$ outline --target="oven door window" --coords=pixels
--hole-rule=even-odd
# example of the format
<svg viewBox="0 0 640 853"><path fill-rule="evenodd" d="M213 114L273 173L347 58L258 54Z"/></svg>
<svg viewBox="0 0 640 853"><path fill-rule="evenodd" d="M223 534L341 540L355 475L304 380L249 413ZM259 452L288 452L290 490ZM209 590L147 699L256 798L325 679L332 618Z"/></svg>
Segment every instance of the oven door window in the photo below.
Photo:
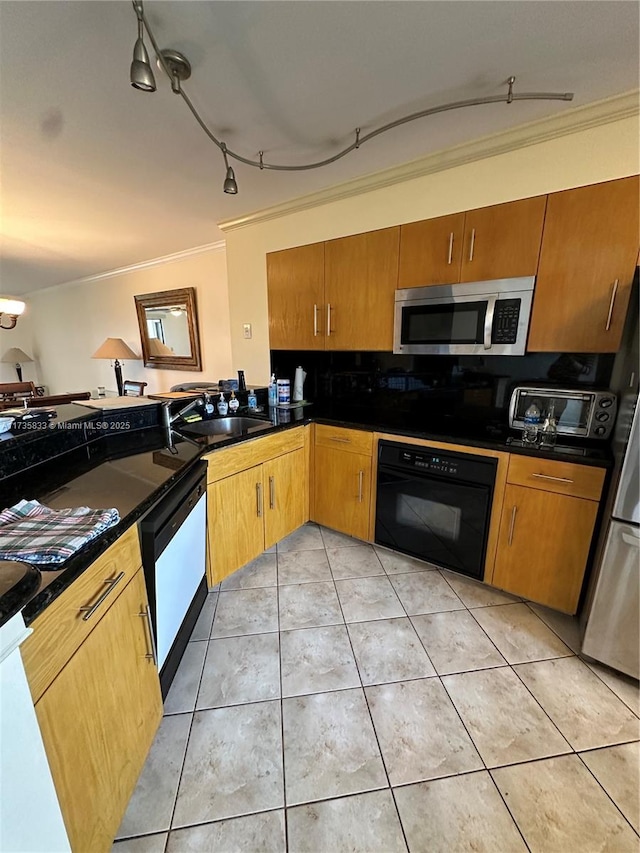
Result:
<svg viewBox="0 0 640 853"><path fill-rule="evenodd" d="M552 405L559 430L566 432L574 432L578 434L587 434L591 405L591 399L581 394L571 395L546 395L542 398L540 395L521 393L518 398L516 416L517 420L524 420L525 412L533 402L539 408L542 418L548 414Z"/></svg>
<svg viewBox="0 0 640 853"><path fill-rule="evenodd" d="M401 341L403 345L420 344L426 345L451 344L481 344L484 339L484 324L488 303L485 299L478 301L458 301L447 303L428 304L407 306L402 308L402 318Z"/></svg>
<svg viewBox="0 0 640 853"><path fill-rule="evenodd" d="M491 503L491 487L445 481L434 477L414 478L402 472L380 466L378 474L378 490L375 535L375 542L447 568L478 578L483 576L486 534Z"/></svg>

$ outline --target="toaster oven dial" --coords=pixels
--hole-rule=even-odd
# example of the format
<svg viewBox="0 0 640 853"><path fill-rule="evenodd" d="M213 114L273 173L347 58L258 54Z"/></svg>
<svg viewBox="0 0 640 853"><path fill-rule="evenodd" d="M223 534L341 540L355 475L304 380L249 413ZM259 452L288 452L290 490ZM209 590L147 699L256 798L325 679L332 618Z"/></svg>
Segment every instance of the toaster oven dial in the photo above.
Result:
<svg viewBox="0 0 640 853"><path fill-rule="evenodd" d="M613 400L610 398L606 398L606 397L602 399L601 399L599 404L601 408L608 408L612 406Z"/></svg>
<svg viewBox="0 0 640 853"><path fill-rule="evenodd" d="M605 422L609 420L610 416L608 412L604 411L600 411L595 414L595 419L600 422Z"/></svg>
<svg viewBox="0 0 640 853"><path fill-rule="evenodd" d="M602 426L595 427L594 434L600 436L604 435L607 431L606 427Z"/></svg>

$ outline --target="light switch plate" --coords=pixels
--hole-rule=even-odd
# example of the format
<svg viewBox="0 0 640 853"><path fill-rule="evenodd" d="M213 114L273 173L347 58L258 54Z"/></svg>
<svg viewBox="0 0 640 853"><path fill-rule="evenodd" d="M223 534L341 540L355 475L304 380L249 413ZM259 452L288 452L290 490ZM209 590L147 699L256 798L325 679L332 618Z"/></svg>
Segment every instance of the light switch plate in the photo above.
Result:
<svg viewBox="0 0 640 853"><path fill-rule="evenodd" d="M247 323L243 324L243 334L245 339L251 339L252 337L252 328L250 323Z"/></svg>

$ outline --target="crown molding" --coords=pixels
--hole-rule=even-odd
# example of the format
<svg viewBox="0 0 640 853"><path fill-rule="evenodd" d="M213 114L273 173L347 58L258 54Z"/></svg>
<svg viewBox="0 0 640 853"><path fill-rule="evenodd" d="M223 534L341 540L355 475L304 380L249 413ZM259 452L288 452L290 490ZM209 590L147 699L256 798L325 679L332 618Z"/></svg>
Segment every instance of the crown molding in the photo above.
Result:
<svg viewBox="0 0 640 853"><path fill-rule="evenodd" d="M100 281L133 272L183 260L194 256L212 251L220 251L226 249L226 242L222 240L162 256L95 274L60 283L45 290L50 291ZM28 296L43 291L40 289L23 295Z"/></svg>
<svg viewBox="0 0 640 853"><path fill-rule="evenodd" d="M640 91L633 90L506 130L436 152L408 163L368 175L243 216L219 222L218 226L224 233L336 201L362 194L452 168L565 136L592 128L640 115Z"/></svg>

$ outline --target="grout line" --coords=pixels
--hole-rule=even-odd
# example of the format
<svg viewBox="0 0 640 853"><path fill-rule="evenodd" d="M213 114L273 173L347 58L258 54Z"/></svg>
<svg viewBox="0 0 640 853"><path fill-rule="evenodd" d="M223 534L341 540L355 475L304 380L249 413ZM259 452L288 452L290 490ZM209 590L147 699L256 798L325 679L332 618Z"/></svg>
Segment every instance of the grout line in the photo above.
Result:
<svg viewBox="0 0 640 853"><path fill-rule="evenodd" d="M389 774L380 742L369 703L362 676L350 633L347 627L347 623L345 618L345 628L353 658L360 681L362 694L367 708L372 729L382 764L383 769L391 795L403 838L407 851L409 851L409 846L405 831L391 784ZM344 613L339 595L336 586L336 592L343 617L344 619ZM368 620L371 621L379 621L377 620Z"/></svg>
<svg viewBox="0 0 640 853"><path fill-rule="evenodd" d="M278 661L280 692L279 704L280 704L282 774L283 813L284 831L285 851L289 851L288 823L286 781L285 751L284 712L284 703L282 673L282 633L280 621L280 595L279 572L279 557L276 544L276 601L278 632Z"/></svg>
<svg viewBox="0 0 640 853"><path fill-rule="evenodd" d="M610 801L620 814L625 822L628 824L637 837L640 835L627 817L604 786L595 773L586 763L580 753L576 753L577 757L599 786ZM623 745L621 744L617 744L614 746ZM612 748L611 746L603 748ZM588 752L592 750L584 750Z"/></svg>

